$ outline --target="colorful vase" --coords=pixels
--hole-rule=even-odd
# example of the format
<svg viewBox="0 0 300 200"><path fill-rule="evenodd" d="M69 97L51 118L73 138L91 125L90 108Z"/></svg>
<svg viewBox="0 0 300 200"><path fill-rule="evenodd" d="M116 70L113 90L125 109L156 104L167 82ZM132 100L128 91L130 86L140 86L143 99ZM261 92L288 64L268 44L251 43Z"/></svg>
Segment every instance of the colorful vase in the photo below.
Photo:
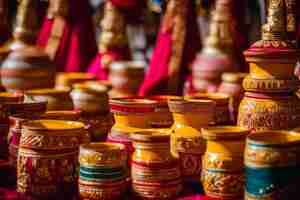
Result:
<svg viewBox="0 0 300 200"><path fill-rule="evenodd" d="M207 140L207 148L205 154L203 158L203 168L201 178L204 189L206 195L210 197L224 199L238 199L243 197L244 191L244 166L243 157L246 137L250 132L249 130L241 127L231 126L216 126L202 129L202 134L203 138Z"/></svg>
<svg viewBox="0 0 300 200"><path fill-rule="evenodd" d="M260 132L249 135L247 139L247 143L245 153L245 169L246 179L245 200L274 200L295 199L299 192L300 178L299 169L300 159L300 135L292 132L282 131L268 131L264 132Z"/></svg>
<svg viewBox="0 0 300 200"><path fill-rule="evenodd" d="M170 135L167 133L156 132L150 131L146 131L142 132L137 132L132 134L131 137L135 150L132 157L132 165L131 169L132 179L132 191L134 195L137 199L146 199L150 200L163 199L173 199L179 194L182 189L181 176L180 171L180 167L177 159L172 156L170 152Z"/></svg>
<svg viewBox="0 0 300 200"><path fill-rule="evenodd" d="M170 99L168 102L171 113L172 112L174 120L174 124L171 128L171 151L174 157L178 158L180 161L182 175L185 181L190 182L199 182L199 178L201 173L202 165L202 157L204 153L206 148L205 141L202 139L201 128L208 127L210 123L214 121L214 111L215 105L213 101L208 100L190 99L186 100L182 98L178 98L176 99Z"/></svg>
<svg viewBox="0 0 300 200"><path fill-rule="evenodd" d="M17 191L26 194L42 199L54 199L59 196L65 199L70 199L76 192L76 181L78 176L77 172L78 162L78 149L80 144L87 143L89 142L88 134L84 128L84 124L79 122L56 120L35 120L23 124L22 134L20 139L19 152L17 164Z"/></svg>
<svg viewBox="0 0 300 200"><path fill-rule="evenodd" d="M127 152L125 146L121 144L107 143L91 143L89 144L83 145L80 147L79 158L80 165L79 180L79 193L80 199L85 200L117 200L121 198L127 190L128 185L126 181L128 174L127 162L128 158Z"/></svg>
<svg viewBox="0 0 300 200"><path fill-rule="evenodd" d="M230 96L226 94L222 93L196 93L186 97L187 98L207 100L211 100L214 101L216 105L215 107L215 111L214 124L217 125L228 125L233 123L230 119L229 105L230 101Z"/></svg>
<svg viewBox="0 0 300 200"><path fill-rule="evenodd" d="M70 90L73 88L73 84L80 83L87 81L91 81L96 80L96 76L92 74L88 73L74 72L65 72L63 73L58 73L55 80L55 88L62 89L66 89Z"/></svg>
<svg viewBox="0 0 300 200"><path fill-rule="evenodd" d="M35 89L37 90L33 90L25 91L25 98L30 100L37 101L47 101L47 109L48 111L65 110L73 110L73 104L69 91L65 89Z"/></svg>

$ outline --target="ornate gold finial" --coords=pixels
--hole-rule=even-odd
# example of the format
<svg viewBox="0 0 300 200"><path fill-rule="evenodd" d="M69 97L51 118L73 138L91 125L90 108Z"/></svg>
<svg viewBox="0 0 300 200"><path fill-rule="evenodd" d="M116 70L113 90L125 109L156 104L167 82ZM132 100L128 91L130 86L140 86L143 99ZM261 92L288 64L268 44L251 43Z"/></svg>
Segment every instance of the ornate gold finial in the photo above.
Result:
<svg viewBox="0 0 300 200"><path fill-rule="evenodd" d="M118 47L126 45L128 43L126 33L126 25L125 18L123 15L111 2L107 1L105 6L104 17L102 21L101 22L102 31L100 35L99 46L100 52L102 52L106 51L115 47Z"/></svg>
<svg viewBox="0 0 300 200"><path fill-rule="evenodd" d="M22 0L18 8L16 22L16 26L13 33L14 39L25 43L34 44L35 40L35 37L38 30L37 13L38 0Z"/></svg>
<svg viewBox="0 0 300 200"><path fill-rule="evenodd" d="M214 12L213 10L212 16L212 20L210 25L210 29L209 36L206 38L204 50L208 51L213 50L223 51L227 52L231 52L233 45L234 45L232 35L231 37L230 25L232 18L231 12L232 2L231 0L218 0L216 3L216 8Z"/></svg>

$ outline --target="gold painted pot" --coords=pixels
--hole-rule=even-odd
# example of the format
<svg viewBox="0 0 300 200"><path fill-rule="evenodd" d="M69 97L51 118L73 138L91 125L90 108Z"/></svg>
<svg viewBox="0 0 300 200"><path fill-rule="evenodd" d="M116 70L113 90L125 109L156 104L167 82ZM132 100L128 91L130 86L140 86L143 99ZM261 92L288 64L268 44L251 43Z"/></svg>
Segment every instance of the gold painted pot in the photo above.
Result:
<svg viewBox="0 0 300 200"><path fill-rule="evenodd" d="M247 92L241 102L239 109L238 121L238 125L244 127L248 128L254 131L265 130L278 130L296 128L299 120L299 100L296 96L292 95L281 94L266 94Z"/></svg>
<svg viewBox="0 0 300 200"><path fill-rule="evenodd" d="M96 76L92 74L88 73L72 72L65 72L63 73L58 73L58 75L56 77L55 84L55 88L62 89L66 89L70 90L73 88L73 84L85 82L85 81L89 81L96 80Z"/></svg>
<svg viewBox="0 0 300 200"><path fill-rule="evenodd" d="M55 69L54 64L43 50L35 47L26 48L14 51L10 54L2 64L1 70L2 84L7 90L12 91L21 91L33 89L50 88L54 87Z"/></svg>
<svg viewBox="0 0 300 200"><path fill-rule="evenodd" d="M204 154L206 146L204 140L202 139L201 128L208 127L211 122L213 122L215 105L213 101L209 100L189 99L178 98L176 99L170 99L168 102L171 113L172 112L174 120L174 124L171 128L171 151L173 155L180 160L182 175L185 181L194 181L199 182L199 178L201 171L202 155Z"/></svg>
<svg viewBox="0 0 300 200"><path fill-rule="evenodd" d="M75 110L79 110L84 113L94 113L92 114L101 113L106 113L109 111L108 98L108 91L106 87L104 86L99 85L95 86L96 85L90 85L83 83L79 84L75 84L73 85L74 89L72 90L71 95L71 96L73 100Z"/></svg>
<svg viewBox="0 0 300 200"><path fill-rule="evenodd" d="M216 105L215 110L215 120L214 118L215 125L225 125L232 124L232 122L230 120L230 114L229 110L230 96L226 94L222 93L196 93L194 94L186 97L187 99L190 98L197 99L210 100L214 101Z"/></svg>
<svg viewBox="0 0 300 200"><path fill-rule="evenodd" d="M115 62L111 64L110 69L109 80L112 84L113 88L110 92L111 97L123 97L136 95L138 91L138 89L144 78L144 70L146 65L144 62L138 61L118 61L120 62Z"/></svg>
<svg viewBox="0 0 300 200"><path fill-rule="evenodd" d="M65 89L35 89L37 90L33 90L25 91L25 98L30 100L37 101L47 101L47 109L48 111L65 110L72 110L73 108L73 104L69 91Z"/></svg>
<svg viewBox="0 0 300 200"><path fill-rule="evenodd" d="M249 130L241 127L231 126L219 126L215 127L207 128L202 129L202 134L203 138L207 140L207 148L205 154L203 158L203 168L201 178L204 190L206 195L210 197L214 197L224 199L238 199L243 197L244 189L244 174L243 157L245 145L245 141L246 137L250 132Z"/></svg>
<svg viewBox="0 0 300 200"><path fill-rule="evenodd" d="M84 128L84 124L79 122L55 120L37 120L33 121L27 122L21 127L23 128L19 147L19 152L17 164L17 192L28 194L43 199L47 199L57 197L58 194L67 199L66 194L68 198L76 192L76 187L78 160L78 149L80 144L89 142L87 137L87 133Z"/></svg>
<svg viewBox="0 0 300 200"><path fill-rule="evenodd" d="M109 101L111 111L114 115L115 123L112 128L108 136L108 141L114 142L118 142L126 145L127 149L131 154L133 150L132 144L129 136L132 133L143 129L147 129L151 128L151 123L156 105L156 101L147 99L135 98L114 98Z"/></svg>
<svg viewBox="0 0 300 200"><path fill-rule="evenodd" d="M294 132L282 131L265 131L248 135L244 159L245 157L245 173L246 179L245 196L245 200L277 200L294 199L299 194L300 178L299 170L300 164L300 134Z"/></svg>
<svg viewBox="0 0 300 200"><path fill-rule="evenodd" d="M130 135L135 149L132 158L132 165L131 169L132 179L132 188L134 196L138 199L147 199L151 200L160 199L173 199L179 194L182 189L181 176L180 171L180 167L177 159L172 156L170 152L170 136L168 133L164 133L151 131L144 131L142 132L136 132Z"/></svg>

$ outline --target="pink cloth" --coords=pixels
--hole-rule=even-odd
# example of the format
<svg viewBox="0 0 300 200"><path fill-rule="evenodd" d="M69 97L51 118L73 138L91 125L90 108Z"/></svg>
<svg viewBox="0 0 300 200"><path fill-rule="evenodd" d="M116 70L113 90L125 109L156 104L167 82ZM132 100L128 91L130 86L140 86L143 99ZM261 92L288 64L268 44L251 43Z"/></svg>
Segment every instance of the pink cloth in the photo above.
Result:
<svg viewBox="0 0 300 200"><path fill-rule="evenodd" d="M167 90L168 81L169 61L172 55L172 48L173 44L172 39L172 29L168 32L163 31L163 22L160 32L159 32L156 44L150 63L145 79L141 86L139 90L139 95L142 96L160 94L167 94L166 88ZM196 53L201 49L200 36L196 19L196 15L195 8L192 4L192 1L189 1L188 10L188 16L186 20L187 27L186 32L185 42L183 50L183 54L180 67L179 68L179 90L176 92L178 95L182 93L185 80L189 73L189 67L191 63L194 60Z"/></svg>
<svg viewBox="0 0 300 200"><path fill-rule="evenodd" d="M77 0L75 4L70 2L69 16L67 17L63 35L61 39L59 47L55 57L55 61L57 66L57 71L66 71L68 72L85 71L91 61L95 56L97 52L97 46L95 38L94 29L92 19L92 11L88 0ZM37 43L39 46L46 47L52 28L53 24L53 20L46 16L41 30L38 36Z"/></svg>

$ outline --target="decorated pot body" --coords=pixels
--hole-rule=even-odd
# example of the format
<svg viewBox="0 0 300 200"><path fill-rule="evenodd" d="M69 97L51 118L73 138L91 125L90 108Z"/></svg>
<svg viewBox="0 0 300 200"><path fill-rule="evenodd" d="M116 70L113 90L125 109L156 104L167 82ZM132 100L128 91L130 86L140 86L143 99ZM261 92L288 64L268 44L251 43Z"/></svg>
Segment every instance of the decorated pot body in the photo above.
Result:
<svg viewBox="0 0 300 200"><path fill-rule="evenodd" d="M296 128L299 120L299 101L297 97L293 95L279 94L267 94L247 92L241 102L239 109L238 121L238 125L244 127L251 129L254 131L263 130L280 130L285 129Z"/></svg>
<svg viewBox="0 0 300 200"><path fill-rule="evenodd" d="M131 141L129 137L131 133L145 129L151 128L151 123L156 104L156 101L146 99L136 98L114 98L110 100L110 105L111 111L114 115L115 124L113 126L108 136L108 141L121 143L125 145L130 153L130 156L133 152L133 149Z"/></svg>
<svg viewBox="0 0 300 200"><path fill-rule="evenodd" d="M128 185L126 181L128 174L127 161L128 157L127 152L124 145L120 144L106 143L92 143L80 146L79 163L80 161L79 189L80 199L85 200L116 200L121 198L128 189Z"/></svg>
<svg viewBox="0 0 300 200"><path fill-rule="evenodd" d="M81 82L96 80L96 76L92 74L87 73L73 72L65 72L63 73L58 73L55 80L55 88L62 89L66 89L70 90L72 89L74 84L79 83L83 83Z"/></svg>
<svg viewBox="0 0 300 200"><path fill-rule="evenodd" d="M55 71L55 67L48 56L43 50L33 47L29 48L17 50L11 53L2 64L1 73L2 80L2 84L7 90L14 91L21 91L33 89L50 88L54 87Z"/></svg>
<svg viewBox="0 0 300 200"><path fill-rule="evenodd" d="M207 140L207 147L206 152L203 158L203 165L202 174L201 178L204 189L206 195L213 197L224 199L238 199L243 197L244 189L244 177L243 156L245 144L245 139L250 130L244 128L231 126L214 127L203 129L202 132L203 137Z"/></svg>
<svg viewBox="0 0 300 200"><path fill-rule="evenodd" d="M25 98L30 100L37 101L47 101L47 109L48 111L65 110L72 110L73 108L73 104L70 95L69 91L64 89L37 89L39 90L34 90L26 91L25 94Z"/></svg>
<svg viewBox="0 0 300 200"><path fill-rule="evenodd" d="M132 189L134 196L138 199L170 199L174 199L178 195L182 188L181 179L180 169L179 165L178 160L173 157L170 152L170 135L165 133L147 131L145 132L137 132L131 135L134 145L135 151L132 157L132 165L131 169L132 179Z"/></svg>
<svg viewBox="0 0 300 200"><path fill-rule="evenodd" d="M118 97L131 96L136 95L138 89L144 78L144 74L145 64L146 63L138 61L130 62L123 62L119 61L121 62L115 62L111 64L110 69L109 79L112 84L113 88L110 94L111 94L112 97Z"/></svg>
<svg viewBox="0 0 300 200"><path fill-rule="evenodd" d="M300 139L300 135L295 133L279 131L271 131L267 132L261 132L248 135L245 153L246 181L245 200L278 200L293 199L298 195L299 191L300 176L299 171Z"/></svg>
<svg viewBox="0 0 300 200"><path fill-rule="evenodd" d="M20 140L19 151L17 166L17 191L23 193L45 199L51 199L58 195L60 195L69 200L76 190L77 169L78 148L80 144L89 142L87 137L88 135L84 129L84 124L79 122L56 120L37 120L24 123Z"/></svg>
<svg viewBox="0 0 300 200"><path fill-rule="evenodd" d="M170 99L168 103L169 103L170 110L173 114L174 122L173 126L171 128L171 151L174 157L178 158L180 161L182 175L185 181L199 182L199 178L201 173L202 163L202 157L205 151L206 146L204 141L201 135L201 128L207 127L214 119L214 102L209 100L197 100L189 99L191 100L179 99Z"/></svg>
<svg viewBox="0 0 300 200"><path fill-rule="evenodd" d="M222 93L196 93L189 96L185 98L189 99L188 98L203 100L211 100L215 102L215 109L214 124L217 125L227 125L232 124L232 121L230 119L229 105L230 101L230 96L226 94Z"/></svg>

